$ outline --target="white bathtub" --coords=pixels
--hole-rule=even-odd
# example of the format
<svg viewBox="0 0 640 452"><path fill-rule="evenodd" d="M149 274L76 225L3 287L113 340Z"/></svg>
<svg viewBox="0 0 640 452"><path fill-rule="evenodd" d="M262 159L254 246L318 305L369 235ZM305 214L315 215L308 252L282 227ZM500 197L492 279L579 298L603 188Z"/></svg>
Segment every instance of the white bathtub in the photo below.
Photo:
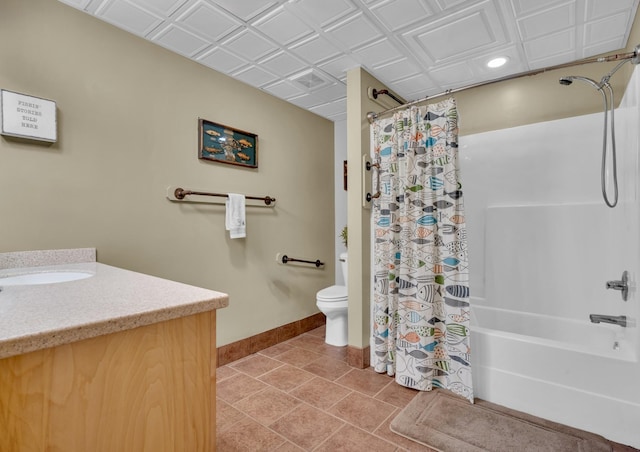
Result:
<svg viewBox="0 0 640 452"><path fill-rule="evenodd" d="M637 352L629 333L627 329L616 325L606 324L595 325L586 320L577 320L489 307L485 305L484 300L472 297L472 326L475 331L520 341L534 343L555 349L560 349L632 362L637 362ZM628 328L633 328L633 320L629 320Z"/></svg>
<svg viewBox="0 0 640 452"><path fill-rule="evenodd" d="M484 210L484 263L474 275L483 277L480 285L477 280L471 282L472 293L479 294L471 298L472 330L472 363L476 397L554 421L599 434L611 440L640 448L640 364L638 360L638 296L636 288L637 255L628 251L637 247L637 239L628 232L638 222L625 219L631 206L627 203L614 210L608 209L598 202L584 203L487 206ZM605 281L619 278L624 269L631 275L631 289L628 301L623 302L619 292L605 289ZM589 314L627 315L629 321L628 327L590 323ZM473 252L478 244L470 238L470 264L474 265ZM473 217L467 223L473 226Z"/></svg>
<svg viewBox="0 0 640 452"><path fill-rule="evenodd" d="M638 273L634 254L627 251L632 241L614 229L632 224L615 218L625 214L625 205L613 212L597 203L575 203L563 205L527 205L487 207L484 211L486 229L484 235L483 295L472 280L471 293L482 294L471 298L472 334L471 340L474 392L477 397L547 419L599 434L611 440L640 448L640 364L638 360L638 297L635 280ZM624 269L632 275L629 301L623 302L619 292L605 289L605 280L616 278ZM590 323L589 314L627 315L629 326ZM470 241L470 257L475 243ZM605 236L599 231L609 231Z"/></svg>
<svg viewBox="0 0 640 452"><path fill-rule="evenodd" d="M472 334L471 338L474 390L477 397L547 419L599 434L611 440L640 448L640 403L628 399L637 399L640 385L637 369L638 365L635 348L613 325L595 325L483 307L482 300L472 299ZM578 338L587 338L589 343L583 342Z"/></svg>

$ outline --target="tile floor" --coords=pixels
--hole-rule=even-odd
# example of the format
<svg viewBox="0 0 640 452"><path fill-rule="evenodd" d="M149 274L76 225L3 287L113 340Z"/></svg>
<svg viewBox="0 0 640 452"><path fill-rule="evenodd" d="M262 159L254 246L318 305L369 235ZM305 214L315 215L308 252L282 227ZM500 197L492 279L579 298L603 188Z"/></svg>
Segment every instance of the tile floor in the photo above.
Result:
<svg viewBox="0 0 640 452"><path fill-rule="evenodd" d="M244 451L345 451L349 452L433 451L429 448L408 440L390 431L389 424L394 418L413 398L418 392L395 384L391 378L368 369L355 369L346 364L346 347L339 348L324 344L324 326L217 369L217 450L221 452ZM629 451L635 449L613 444L613 451Z"/></svg>

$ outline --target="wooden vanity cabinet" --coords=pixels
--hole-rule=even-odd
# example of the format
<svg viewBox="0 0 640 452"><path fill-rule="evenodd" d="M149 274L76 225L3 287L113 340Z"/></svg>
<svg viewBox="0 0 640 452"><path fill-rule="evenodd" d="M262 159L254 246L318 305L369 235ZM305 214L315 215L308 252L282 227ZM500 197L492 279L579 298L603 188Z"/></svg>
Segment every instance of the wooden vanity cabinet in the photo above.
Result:
<svg viewBox="0 0 640 452"><path fill-rule="evenodd" d="M215 336L216 314L214 310L54 347L0 359L0 452L38 451L83 452L142 452L215 451L215 379L216 359Z"/></svg>

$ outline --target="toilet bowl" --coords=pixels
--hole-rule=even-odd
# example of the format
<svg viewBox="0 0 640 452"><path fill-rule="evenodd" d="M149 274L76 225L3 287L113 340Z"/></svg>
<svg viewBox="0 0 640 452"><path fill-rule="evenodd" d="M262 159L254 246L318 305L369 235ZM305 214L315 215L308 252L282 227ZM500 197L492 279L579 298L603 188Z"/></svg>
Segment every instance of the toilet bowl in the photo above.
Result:
<svg viewBox="0 0 640 452"><path fill-rule="evenodd" d="M348 325L347 320L348 304L347 285L333 285L317 292L316 297L316 304L318 308L326 317L326 322L325 343L336 346L343 346L347 345L348 339ZM347 282L347 253L340 254L340 261L345 282Z"/></svg>

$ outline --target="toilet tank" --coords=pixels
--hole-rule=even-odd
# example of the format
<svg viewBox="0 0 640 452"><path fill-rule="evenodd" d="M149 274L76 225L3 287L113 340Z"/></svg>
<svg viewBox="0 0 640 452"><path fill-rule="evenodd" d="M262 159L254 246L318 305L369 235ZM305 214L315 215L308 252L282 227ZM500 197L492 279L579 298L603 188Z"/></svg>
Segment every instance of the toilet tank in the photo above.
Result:
<svg viewBox="0 0 640 452"><path fill-rule="evenodd" d="M348 284L348 267L347 258L348 254L345 252L339 255L339 259L345 284L346 287Z"/></svg>

